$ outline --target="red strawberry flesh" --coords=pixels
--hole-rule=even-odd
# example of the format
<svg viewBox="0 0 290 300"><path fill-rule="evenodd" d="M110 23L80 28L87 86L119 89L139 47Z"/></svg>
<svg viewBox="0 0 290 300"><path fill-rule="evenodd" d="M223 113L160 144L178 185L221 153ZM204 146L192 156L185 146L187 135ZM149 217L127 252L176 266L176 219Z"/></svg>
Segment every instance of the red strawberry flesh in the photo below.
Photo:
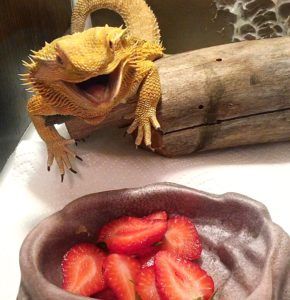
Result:
<svg viewBox="0 0 290 300"><path fill-rule="evenodd" d="M155 265L156 285L162 300L177 300L198 299L209 300L214 292L214 284L212 278L198 265L187 260L178 257L166 251L160 251L155 258Z"/></svg>
<svg viewBox="0 0 290 300"><path fill-rule="evenodd" d="M155 256L160 250L160 246L152 246L150 247L145 249L142 253L137 256L137 258L140 263L142 268L152 266L154 265L154 260Z"/></svg>
<svg viewBox="0 0 290 300"><path fill-rule="evenodd" d="M167 229L167 221L161 220L152 220L137 218L129 217L125 217L114 221L104 226L101 231L98 241L101 242L105 242L110 252L129 255L132 255L140 253L147 248L151 246L155 243L161 241Z"/></svg>
<svg viewBox="0 0 290 300"><path fill-rule="evenodd" d="M143 300L160 300L155 281L155 274L154 267L149 267L141 270L137 277L136 288L137 293L141 298Z"/></svg>
<svg viewBox="0 0 290 300"><path fill-rule="evenodd" d="M122 217L120 218L112 221L104 225L101 229L100 234L99 232L98 242L106 242L110 237L115 235L122 231L130 230L134 230L134 228L140 224L142 224L142 220L140 218L130 217Z"/></svg>
<svg viewBox="0 0 290 300"><path fill-rule="evenodd" d="M149 267L154 265L155 255L156 254L151 254L153 255L150 255L142 257L138 257L138 259L141 265L141 268Z"/></svg>
<svg viewBox="0 0 290 300"><path fill-rule="evenodd" d="M202 247L201 242L196 229L194 225L191 220L185 217L181 216L176 216L169 219L168 222L168 229L165 235L162 246L161 245L161 250L165 250L184 258L191 260L199 258L201 255Z"/></svg>
<svg viewBox="0 0 290 300"><path fill-rule="evenodd" d="M124 255L116 254L112 254L107 257L105 264L105 270L104 274L107 285L112 289L118 300L135 300L135 286L137 275L140 269L140 263L135 259Z"/></svg>
<svg viewBox="0 0 290 300"><path fill-rule="evenodd" d="M102 290L105 286L105 284L102 272L103 263L105 259L105 255L99 248L92 244L86 243L81 243L83 244L78 244L71 248L65 255L63 259L62 265L63 283L63 289L69 292L79 295L85 296L89 296L94 294Z"/></svg>

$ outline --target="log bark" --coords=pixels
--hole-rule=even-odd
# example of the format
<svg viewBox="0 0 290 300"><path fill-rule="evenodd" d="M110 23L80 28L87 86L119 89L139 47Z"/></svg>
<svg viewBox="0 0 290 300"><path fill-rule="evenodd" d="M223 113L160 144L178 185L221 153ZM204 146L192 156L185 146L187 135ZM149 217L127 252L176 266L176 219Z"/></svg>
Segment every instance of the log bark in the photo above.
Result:
<svg viewBox="0 0 290 300"><path fill-rule="evenodd" d="M261 143L284 141L290 140L290 37L280 37L282 38L248 41L212 47L169 56L156 61L160 74L162 90L162 100L158 108L158 118L161 124L163 132L153 132L153 145L158 153L168 156L181 155L199 151ZM65 123L72 138L83 138L99 128L107 126L126 126L131 123L136 103L130 102L116 107L102 123L97 126L91 126L75 118Z"/></svg>

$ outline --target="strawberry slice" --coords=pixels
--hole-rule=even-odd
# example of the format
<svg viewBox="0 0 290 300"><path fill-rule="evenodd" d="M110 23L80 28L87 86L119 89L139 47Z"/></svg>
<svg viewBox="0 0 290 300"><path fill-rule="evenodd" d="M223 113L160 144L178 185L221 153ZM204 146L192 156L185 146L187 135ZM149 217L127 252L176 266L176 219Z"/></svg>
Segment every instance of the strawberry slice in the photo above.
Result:
<svg viewBox="0 0 290 300"><path fill-rule="evenodd" d="M109 223L102 228L98 241L101 242L105 242L108 248L112 252L122 254L131 255L140 253L144 250L162 239L167 229L167 221L161 220L149 220L140 218L128 217L124 217Z"/></svg>
<svg viewBox="0 0 290 300"><path fill-rule="evenodd" d="M141 270L137 277L136 288L137 293L141 298L143 300L159 300L161 299L158 293L155 281L155 274L154 267L149 267Z"/></svg>
<svg viewBox="0 0 290 300"><path fill-rule="evenodd" d="M118 219L116 219L104 225L101 229L100 234L99 232L98 242L106 242L110 237L115 235L119 232L123 230L134 230L134 228L140 224L142 224L142 220L139 218L125 216Z"/></svg>
<svg viewBox="0 0 290 300"><path fill-rule="evenodd" d="M105 270L104 274L107 285L112 289L118 300L135 300L135 284L138 273L140 269L140 263L135 259L124 255L116 254L112 254L108 256L104 265L105 266Z"/></svg>
<svg viewBox="0 0 290 300"><path fill-rule="evenodd" d="M105 259L105 255L99 248L92 244L86 243L81 243L83 244L78 244L71 248L65 255L62 262L62 266L63 282L62 287L67 291L76 294L84 296L89 296L96 293L100 291L105 288L105 283L104 278L102 272L103 263Z"/></svg>
<svg viewBox="0 0 290 300"><path fill-rule="evenodd" d="M211 277L196 264L176 256L166 251L160 251L155 258L155 266L156 284L159 294L163 300L188 299L196 299L209 300L214 292L214 283Z"/></svg>
<svg viewBox="0 0 290 300"><path fill-rule="evenodd" d="M196 229L194 225L191 220L185 217L181 216L176 216L168 220L168 229L165 235L161 249L162 250L168 251L181 257L187 259L191 260L199 258L201 255L202 247L201 242Z"/></svg>
<svg viewBox="0 0 290 300"><path fill-rule="evenodd" d="M165 220L166 222L167 218L167 213L164 211L158 211L160 212L156 212L149 215L145 217L146 219L155 220Z"/></svg>

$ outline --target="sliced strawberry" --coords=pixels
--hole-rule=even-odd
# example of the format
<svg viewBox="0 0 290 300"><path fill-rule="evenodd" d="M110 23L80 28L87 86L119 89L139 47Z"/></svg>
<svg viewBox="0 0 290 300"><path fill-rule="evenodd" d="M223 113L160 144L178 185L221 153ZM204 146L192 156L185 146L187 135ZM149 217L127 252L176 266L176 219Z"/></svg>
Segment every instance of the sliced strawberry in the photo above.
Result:
<svg viewBox="0 0 290 300"><path fill-rule="evenodd" d="M102 271L103 264L106 256L99 248L92 244L86 243L81 243L83 244L78 244L71 248L65 255L62 262L62 266L63 282L62 287L67 291L76 294L84 296L89 296L96 293L101 290L105 288L105 283Z"/></svg>
<svg viewBox="0 0 290 300"><path fill-rule="evenodd" d="M116 296L117 296L118 300L135 300L135 285L137 276L140 269L140 263L135 259L124 255L116 254L112 254L108 256L104 265L105 266L105 270L104 274L107 285L111 288Z"/></svg>
<svg viewBox="0 0 290 300"><path fill-rule="evenodd" d="M99 232L98 242L106 242L110 237L115 235L119 232L123 230L134 230L134 228L140 224L143 224L142 219L133 217L129 217L125 216L127 217L122 217L118 219L112 221L104 225L101 229L100 234Z"/></svg>
<svg viewBox="0 0 290 300"><path fill-rule="evenodd" d="M137 256L139 258L146 257L154 255L160 250L160 246L149 246L147 247L142 249L142 251L140 250Z"/></svg>
<svg viewBox="0 0 290 300"><path fill-rule="evenodd" d="M93 296L95 297L92 298L103 300L117 300L117 298L111 289L106 289L100 292Z"/></svg>
<svg viewBox="0 0 290 300"><path fill-rule="evenodd" d="M129 217L125 217L114 221L104 226L100 233L99 242L105 242L108 248L112 252L122 254L131 255L141 253L145 249L149 247L155 243L161 241L167 229L167 221L161 220L150 220L138 218Z"/></svg>
<svg viewBox="0 0 290 300"><path fill-rule="evenodd" d="M158 211L160 212L156 212L149 215L145 217L146 219L155 220L165 220L166 222L167 218L167 213L164 211Z"/></svg>
<svg viewBox="0 0 290 300"><path fill-rule="evenodd" d="M194 225L191 220L185 217L181 216L176 216L168 220L168 229L165 235L162 246L161 245L161 250L165 250L175 254L183 258L189 259L191 260L199 258L201 254L202 248L201 242L196 229Z"/></svg>
<svg viewBox="0 0 290 300"><path fill-rule="evenodd" d="M156 284L159 294L163 300L188 299L198 299L209 300L214 292L214 283L211 277L196 264L184 259L182 259L166 251L160 251L155 258L155 266Z"/></svg>
<svg viewBox="0 0 290 300"><path fill-rule="evenodd" d="M137 293L141 298L143 300L159 300L161 299L158 293L155 281L155 274L154 267L149 267L141 270L137 277L136 288Z"/></svg>

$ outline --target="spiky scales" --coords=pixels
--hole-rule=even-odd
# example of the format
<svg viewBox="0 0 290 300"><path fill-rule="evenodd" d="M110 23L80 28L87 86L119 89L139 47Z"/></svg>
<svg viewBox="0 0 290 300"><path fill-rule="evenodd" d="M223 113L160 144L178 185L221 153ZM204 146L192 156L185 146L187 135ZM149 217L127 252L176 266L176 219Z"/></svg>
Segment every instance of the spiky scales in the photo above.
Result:
<svg viewBox="0 0 290 300"><path fill-rule="evenodd" d="M140 145L143 141L147 146L151 147L151 125L158 130L160 126L156 117L156 107L160 98L161 92L158 72L153 61L163 56L163 48L160 41L159 28L155 16L144 0L79 0L73 12L72 21L72 35L67 35L45 44L43 48L38 51L32 51L28 62L22 61L27 70L27 74L22 75L23 82L31 86L30 90L36 94L28 101L28 111L39 134L46 143L48 152L48 168L56 160L63 178L66 169L71 169L71 158L76 156L68 147L68 143L57 131L53 126L46 126L45 120L47 116L56 115L66 115L78 117L91 124L97 124L104 120L113 108L120 103L137 96L139 100L135 114L135 120L129 130L129 134L138 129L136 144ZM125 21L126 29L107 26L94 28L81 32L87 15L91 12L102 8L109 8L120 14Z"/></svg>

